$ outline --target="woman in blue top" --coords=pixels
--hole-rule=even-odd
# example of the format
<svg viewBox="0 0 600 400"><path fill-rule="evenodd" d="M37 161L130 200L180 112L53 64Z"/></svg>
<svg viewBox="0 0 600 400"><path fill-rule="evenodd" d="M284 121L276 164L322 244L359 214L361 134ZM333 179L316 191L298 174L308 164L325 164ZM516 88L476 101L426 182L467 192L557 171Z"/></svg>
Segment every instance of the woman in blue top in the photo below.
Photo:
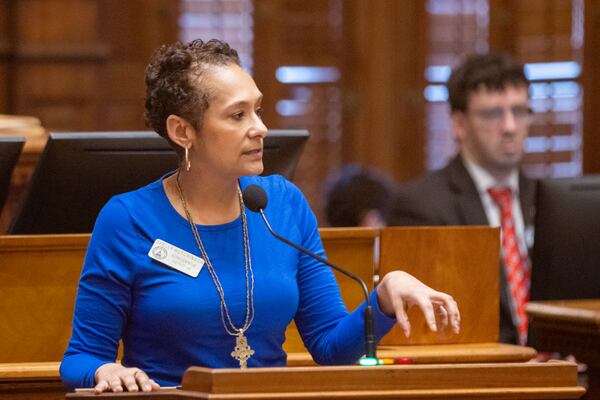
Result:
<svg viewBox="0 0 600 400"><path fill-rule="evenodd" d="M246 212L240 192L250 184L259 184L266 192L270 202L266 214L276 232L324 257L315 218L300 190L280 176L257 177L262 171L262 142L268 131L261 119L262 95L251 77L241 69L237 52L222 41L196 42L163 46L156 53L146 71L146 117L150 125L173 145L183 162L179 170L141 189L113 197L100 213L92 235L79 284L74 315L72 336L61 365L61 376L67 387L95 387L96 391L152 391L163 385L178 385L186 368L194 364L209 367L283 366L287 357L282 349L287 325L294 319L304 342L316 362L324 364L354 363L364 352L363 306L349 314L343 303L331 269L271 237L257 213ZM408 335L411 329L404 310L416 303L423 311L432 331L449 325L458 333L460 312L451 296L431 289L406 273L398 271L386 275L371 295L375 310L378 341L397 321ZM124 343L122 363L115 363L120 338Z"/></svg>

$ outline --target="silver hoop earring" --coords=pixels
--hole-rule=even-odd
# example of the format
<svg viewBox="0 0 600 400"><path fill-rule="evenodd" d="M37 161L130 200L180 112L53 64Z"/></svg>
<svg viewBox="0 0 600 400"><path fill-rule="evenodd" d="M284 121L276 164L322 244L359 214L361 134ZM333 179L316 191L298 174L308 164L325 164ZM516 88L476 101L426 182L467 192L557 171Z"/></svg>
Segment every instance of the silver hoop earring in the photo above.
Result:
<svg viewBox="0 0 600 400"><path fill-rule="evenodd" d="M191 163L189 159L189 150L186 146L186 148L184 148L184 167L187 172L189 172L191 169Z"/></svg>

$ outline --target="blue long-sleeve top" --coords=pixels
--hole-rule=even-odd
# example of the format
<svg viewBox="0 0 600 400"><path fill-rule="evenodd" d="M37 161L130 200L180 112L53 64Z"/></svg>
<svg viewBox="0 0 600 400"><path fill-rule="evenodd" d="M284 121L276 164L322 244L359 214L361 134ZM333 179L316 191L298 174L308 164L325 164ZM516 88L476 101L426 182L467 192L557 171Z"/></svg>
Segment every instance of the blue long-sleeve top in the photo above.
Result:
<svg viewBox="0 0 600 400"><path fill-rule="evenodd" d="M141 189L113 197L102 210L96 222L85 259L76 300L71 338L60 368L61 377L68 389L94 386L94 374L98 366L116 360L119 340L123 341L123 365L139 367L161 385L179 385L186 367L196 365L214 368L240 366L230 355L236 340L226 332L220 314L220 298L205 266L195 279L150 258L148 254L155 240L160 239L201 258L188 221L177 213L165 194L161 179ZM286 355L282 348L287 325L294 319L306 347L317 362L323 364L353 364L364 352L364 304L350 314L344 305L334 275L328 267L282 243L269 234L259 214L246 210L251 258L255 282L254 297L255 317L245 336L255 353L248 361L248 367L281 366L286 365ZM228 309L237 328L243 326L246 309L246 289L241 216L223 225L197 227L207 253L222 284ZM265 211L274 231L324 257L315 217L301 192L281 176L240 178L240 185L259 184L267 192L269 203ZM378 341L396 322L381 313L377 306L376 295L372 293L371 298L375 308Z"/></svg>

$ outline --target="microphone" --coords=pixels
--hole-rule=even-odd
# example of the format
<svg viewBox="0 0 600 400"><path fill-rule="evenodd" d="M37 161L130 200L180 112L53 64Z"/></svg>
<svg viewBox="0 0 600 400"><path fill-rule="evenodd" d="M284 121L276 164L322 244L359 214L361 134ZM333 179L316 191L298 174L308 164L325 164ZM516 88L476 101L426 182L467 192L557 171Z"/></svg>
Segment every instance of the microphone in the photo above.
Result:
<svg viewBox="0 0 600 400"><path fill-rule="evenodd" d="M325 264L360 284L365 297L366 306L364 314L365 324L365 358L360 361L361 365L377 365L376 351L375 326L374 313L371 302L367 285L361 278L350 272L342 268L331 263L324 258L292 242L273 231L264 213L268 200L266 193L262 187L253 184L248 186L243 192L242 196L245 206L252 211L260 213L267 228L274 237L301 252Z"/></svg>

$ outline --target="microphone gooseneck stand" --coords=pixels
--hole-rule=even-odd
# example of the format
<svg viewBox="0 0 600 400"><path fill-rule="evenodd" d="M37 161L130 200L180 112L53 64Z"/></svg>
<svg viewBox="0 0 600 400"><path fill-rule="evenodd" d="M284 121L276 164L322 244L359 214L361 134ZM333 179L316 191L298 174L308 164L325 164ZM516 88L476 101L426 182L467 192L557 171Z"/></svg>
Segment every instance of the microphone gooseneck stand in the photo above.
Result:
<svg viewBox="0 0 600 400"><path fill-rule="evenodd" d="M243 197L246 207L252 211L259 212L268 230L274 237L301 252L306 254L359 283L362 289L365 299L366 304L364 313L365 327L365 356L360 362L361 365L377 365L376 351L377 341L376 343L374 313L367 285L361 278L346 270L333 264L324 258L302 247L279 235L272 229L264 213L268 200L265 192L259 185L249 185L243 192Z"/></svg>

